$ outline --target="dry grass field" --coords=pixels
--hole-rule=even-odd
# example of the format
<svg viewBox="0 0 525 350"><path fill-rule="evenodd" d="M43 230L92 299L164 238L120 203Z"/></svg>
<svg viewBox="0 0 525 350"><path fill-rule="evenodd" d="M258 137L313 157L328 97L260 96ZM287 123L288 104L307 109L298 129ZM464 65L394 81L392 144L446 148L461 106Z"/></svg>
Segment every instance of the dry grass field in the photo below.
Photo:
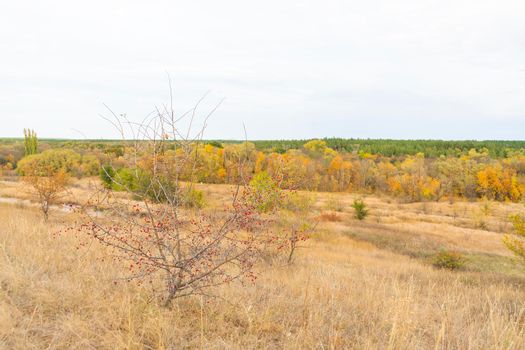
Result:
<svg viewBox="0 0 525 350"><path fill-rule="evenodd" d="M28 201L31 197L15 182L0 182L0 349L253 349L525 349L525 268L516 264L501 242L502 234L510 229L506 216L525 210L518 204L475 202L401 204L389 198L365 197L371 214L364 222L354 219L350 205L357 195L317 193L315 209L310 214L312 220L323 217L293 265L285 265L284 260L270 256L258 267L259 277L256 284L222 286L218 292L223 299L193 297L178 299L169 310L151 299L148 287L129 283L114 283L114 278L122 272L120 265L103 263L104 248L96 244L78 249L79 237L59 232L74 219L76 215L54 207L48 224L44 222L37 208ZM466 266L460 271L439 270L431 266L431 256L441 249L455 250L466 256ZM222 185L201 185L208 203L207 210L212 210L228 197L229 187ZM67 201L73 202L88 189L89 181L75 183Z"/></svg>

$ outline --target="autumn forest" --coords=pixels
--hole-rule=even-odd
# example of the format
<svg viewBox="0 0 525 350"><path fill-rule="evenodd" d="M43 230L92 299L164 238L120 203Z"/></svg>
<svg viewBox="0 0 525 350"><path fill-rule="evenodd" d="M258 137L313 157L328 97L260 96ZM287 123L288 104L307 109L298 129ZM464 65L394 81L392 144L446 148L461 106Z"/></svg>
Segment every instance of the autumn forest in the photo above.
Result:
<svg viewBox="0 0 525 350"><path fill-rule="evenodd" d="M257 141L253 142L203 141L192 145L192 151L195 162L183 175L184 179L204 183L235 184L260 172L266 172L285 189L333 192L355 192L385 194L407 202L465 199L470 200L482 199L519 202L525 193L525 142L411 141L325 139L304 141ZM24 157L29 152L21 140L6 140L0 141L0 165L4 175L22 175L34 166L34 162L48 163L54 169L64 168L68 174L77 178L98 175L102 166L111 167L114 172L125 178L129 171L131 149L126 142L112 141L75 141L43 140L39 142L40 155ZM168 144L159 156L174 161L181 156L181 150ZM242 170L238 165L240 158L243 164Z"/></svg>

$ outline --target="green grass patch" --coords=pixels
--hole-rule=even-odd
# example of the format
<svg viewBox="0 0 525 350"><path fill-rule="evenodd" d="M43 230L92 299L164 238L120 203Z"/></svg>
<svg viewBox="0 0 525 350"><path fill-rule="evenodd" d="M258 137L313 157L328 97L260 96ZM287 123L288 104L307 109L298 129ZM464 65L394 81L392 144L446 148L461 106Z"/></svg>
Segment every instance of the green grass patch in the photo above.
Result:
<svg viewBox="0 0 525 350"><path fill-rule="evenodd" d="M421 261L426 264L433 265L435 256L443 249L457 250L457 247L447 247L440 243L431 241L428 237L395 232L390 234L386 230L375 233L353 230L344 233L349 237L356 240L368 242L379 248L410 257ZM486 274L500 275L517 279L521 279L525 278L525 266L516 261L514 258L507 256L477 252L460 252L464 259L464 264L461 270Z"/></svg>

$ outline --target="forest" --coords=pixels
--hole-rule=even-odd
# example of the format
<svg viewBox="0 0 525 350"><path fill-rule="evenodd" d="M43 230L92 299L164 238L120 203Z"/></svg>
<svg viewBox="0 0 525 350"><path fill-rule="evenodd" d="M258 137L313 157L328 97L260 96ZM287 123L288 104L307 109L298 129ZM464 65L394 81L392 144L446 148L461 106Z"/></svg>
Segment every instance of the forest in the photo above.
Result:
<svg viewBox="0 0 525 350"><path fill-rule="evenodd" d="M525 193L525 141L417 141L330 139L310 140L256 141L199 141L191 144L192 156L196 162L182 174L185 180L203 183L236 184L243 178L246 182L257 173L265 172L284 189L335 192L349 192L383 194L398 198L406 202L454 200L463 198L469 200L482 199L519 202ZM63 167L68 174L78 178L98 175L102 166L127 179L132 170L130 158L134 153L131 141L81 140L38 140L39 155L28 149L23 139L1 139L0 144L0 166L5 176L23 175L25 168L33 168L35 164L46 164L55 170ZM174 163L181 154L175 143L167 142L159 156ZM238 165L240 159L243 164L242 170Z"/></svg>

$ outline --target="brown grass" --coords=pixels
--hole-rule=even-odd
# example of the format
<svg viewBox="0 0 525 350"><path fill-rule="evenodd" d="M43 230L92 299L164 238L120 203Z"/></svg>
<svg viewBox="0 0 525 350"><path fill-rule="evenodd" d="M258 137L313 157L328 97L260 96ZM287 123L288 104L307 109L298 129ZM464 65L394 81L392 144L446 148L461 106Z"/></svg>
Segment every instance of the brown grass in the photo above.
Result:
<svg viewBox="0 0 525 350"><path fill-rule="evenodd" d="M339 222L343 221L343 218L339 215L333 212L323 212L318 216L318 220L326 222Z"/></svg>
<svg viewBox="0 0 525 350"><path fill-rule="evenodd" d="M44 223L36 209L26 205L0 204L0 349L153 349L184 348L245 349L255 348L274 349L344 349L521 349L525 347L525 278L517 266L511 273L493 262L511 258L501 246L500 233L474 228L469 219L481 203L460 203L460 210L447 203L430 203L425 209L421 205L389 203L379 198L366 198L372 215L363 222L352 220L349 213L337 213L344 220L322 222L305 248L300 251L293 266L260 265L260 277L255 285L234 284L222 287L218 293L229 302L218 299L187 298L177 301L170 311L149 298L151 294L147 286L112 282L122 271L118 265L101 262L105 249L94 244L77 250L79 238L72 234L53 235L75 217L55 209L48 224ZM424 251L432 252L443 246L471 255L474 268L453 272L437 269L413 252ZM228 197L230 190L227 186L203 186L211 206L218 205ZM489 218L497 227L507 211L521 208L494 202ZM340 195L340 201L351 204L353 195ZM320 194L318 207L322 207L324 194Z"/></svg>

